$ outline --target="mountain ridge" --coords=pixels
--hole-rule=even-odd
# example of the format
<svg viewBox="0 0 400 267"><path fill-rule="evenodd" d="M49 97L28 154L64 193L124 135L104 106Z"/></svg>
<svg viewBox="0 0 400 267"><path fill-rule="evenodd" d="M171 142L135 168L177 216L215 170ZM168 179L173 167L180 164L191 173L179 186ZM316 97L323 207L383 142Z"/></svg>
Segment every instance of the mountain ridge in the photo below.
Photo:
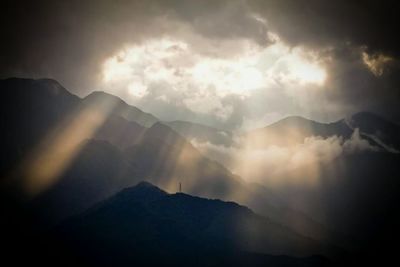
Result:
<svg viewBox="0 0 400 267"><path fill-rule="evenodd" d="M150 127L160 120L153 115L145 112L138 108L134 106L129 104L125 101L119 97L103 91L94 91L82 99L82 102L89 105L93 104L102 108L108 112L111 107L111 113L121 116L129 121L133 121L140 124L145 127Z"/></svg>
<svg viewBox="0 0 400 267"><path fill-rule="evenodd" d="M248 208L233 202L227 202L216 199L207 199L183 193L174 193L170 194L147 182L140 182L135 186L126 188L84 212L65 221L60 226L61 232L70 237L78 238L72 243L90 240L102 240L118 244L120 239L133 250L138 250L137 246L153 249L149 242L154 243L158 236L168 236L170 240L162 240L161 244L167 251L186 248L194 246L205 250L234 251L244 251L262 253L282 254L305 257L313 255L317 251L328 253L324 245L320 245L315 241L301 236L256 214ZM113 224L114 229L111 236L103 230ZM128 240L135 238L134 242ZM129 239L123 238L129 235Z"/></svg>

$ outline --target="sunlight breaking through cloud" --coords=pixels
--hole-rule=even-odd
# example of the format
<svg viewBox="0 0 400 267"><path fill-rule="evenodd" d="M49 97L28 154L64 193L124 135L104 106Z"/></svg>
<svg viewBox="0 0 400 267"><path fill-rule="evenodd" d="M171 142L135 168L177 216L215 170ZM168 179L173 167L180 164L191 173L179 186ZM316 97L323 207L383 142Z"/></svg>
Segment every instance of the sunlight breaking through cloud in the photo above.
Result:
<svg viewBox="0 0 400 267"><path fill-rule="evenodd" d="M70 114L53 129L47 135L25 158L20 164L19 168L16 171L16 177L22 177L22 185L23 189L29 196L34 197L46 190L55 184L59 178L74 160L81 150L83 146L83 142L88 139L93 138L97 131L109 117L115 105L112 101L102 105L103 109L99 109L100 103L95 103L91 105L80 107Z"/></svg>
<svg viewBox="0 0 400 267"><path fill-rule="evenodd" d="M263 148L257 148L247 145L248 141L246 138L240 140L240 145L236 147L228 147L212 144L208 142L203 143L192 140L193 145L208 157L218 161L227 167L233 172L243 177L246 181L257 182L269 186L273 188L282 186L293 185L305 187L313 187L318 184L320 177L320 166L330 162L343 154L351 154L366 151L379 151L378 147L372 145L360 136L359 129L355 129L351 137L348 139L335 135L325 138L318 136L311 136L306 138L301 142L290 142L286 145L269 145ZM282 132L283 137L289 139L294 138Z"/></svg>
<svg viewBox="0 0 400 267"><path fill-rule="evenodd" d="M213 114L225 121L232 113L232 107L227 106L223 103L223 98L230 95L246 98L256 89L283 91L290 95L293 90L306 90L310 87L322 87L327 77L322 61L311 51L307 51L300 47L290 48L277 38L274 43L266 47L261 47L249 41L241 43L241 52L229 57L220 56L218 50L225 50L223 43L214 55L204 54L198 51L190 44L184 41L168 37L158 39L152 39L139 44L127 46L104 62L103 67L103 86L108 90L114 92L120 92L131 97L133 101L144 98L157 91L158 100L171 104L181 105L196 113L205 114Z"/></svg>

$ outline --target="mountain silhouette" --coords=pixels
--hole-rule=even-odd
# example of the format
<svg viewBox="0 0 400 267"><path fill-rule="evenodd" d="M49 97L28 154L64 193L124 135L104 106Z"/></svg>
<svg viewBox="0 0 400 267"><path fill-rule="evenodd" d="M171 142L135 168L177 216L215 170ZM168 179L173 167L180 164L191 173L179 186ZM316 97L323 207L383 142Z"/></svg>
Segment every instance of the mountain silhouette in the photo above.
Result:
<svg viewBox="0 0 400 267"><path fill-rule="evenodd" d="M232 202L226 202L195 197L183 193L169 194L147 182L142 182L133 187L127 188L115 195L101 202L82 214L67 220L57 228L57 233L67 240L68 246L71 251L83 256L85 260L116 265L121 264L172 265L190 265L201 266L214 265L219 266L228 263L239 265L251 263L252 259L260 264L269 264L273 266L297 266L301 264L308 266L325 263L323 258L310 257L302 258L280 257L263 254L267 250L274 254L307 255L307 247L317 245L311 240L297 235L278 225L272 223L267 219L257 215L247 208ZM251 260L241 264L231 259L240 260Z"/></svg>
<svg viewBox="0 0 400 267"><path fill-rule="evenodd" d="M0 170L3 174L11 169L15 167L15 163L20 160L23 155L34 146L48 134L50 129L54 129L61 121L65 120L68 114L79 106L80 98L70 93L55 80L47 79L36 80L28 79L10 78L0 81L0 87L2 95L0 102L0 108L2 131L0 131L0 142L2 150L0 164Z"/></svg>

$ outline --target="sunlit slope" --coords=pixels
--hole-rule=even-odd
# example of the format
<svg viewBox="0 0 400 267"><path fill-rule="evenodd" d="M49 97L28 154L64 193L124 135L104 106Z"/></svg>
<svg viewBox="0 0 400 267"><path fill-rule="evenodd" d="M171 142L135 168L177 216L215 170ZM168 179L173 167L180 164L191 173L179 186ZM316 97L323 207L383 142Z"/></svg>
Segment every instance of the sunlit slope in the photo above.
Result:
<svg viewBox="0 0 400 267"><path fill-rule="evenodd" d="M151 114L144 112L136 107L129 105L124 101L118 97L101 91L96 91L83 98L83 103L86 105L90 105L95 104L99 108L107 110L110 105L113 105L112 115L120 116L126 119L126 120L135 122L145 127L150 127L159 120Z"/></svg>

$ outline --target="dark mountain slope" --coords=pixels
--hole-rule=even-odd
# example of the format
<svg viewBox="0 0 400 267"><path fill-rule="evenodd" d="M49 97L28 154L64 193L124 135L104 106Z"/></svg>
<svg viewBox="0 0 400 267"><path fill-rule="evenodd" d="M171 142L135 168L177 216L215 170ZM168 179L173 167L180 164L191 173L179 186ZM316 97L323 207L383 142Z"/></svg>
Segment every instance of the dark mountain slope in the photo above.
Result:
<svg viewBox="0 0 400 267"><path fill-rule="evenodd" d="M239 259L243 257L279 266L284 263L291 264L310 264L314 262L323 263L315 259L296 259L285 257L276 257L259 254L251 254L257 251L269 251L276 254L282 254L307 255L307 247L316 245L313 241L300 236L255 214L245 207L233 203L204 199L180 193L170 195L147 183L141 183L134 187L126 189L82 214L66 221L59 229L60 233L67 239L73 250L78 250L81 255L97 262L104 262L140 264L183 264L200 266L214 264L218 266L225 263L231 257ZM216 262L206 256L216 255ZM108 253L98 253L104 250Z"/></svg>
<svg viewBox="0 0 400 267"><path fill-rule="evenodd" d="M360 132L366 136L367 136L379 144L385 147L388 151L393 152L400 152L400 126L385 119L375 114L367 112L360 112L346 119L346 123L352 128L356 128L360 129Z"/></svg>
<svg viewBox="0 0 400 267"><path fill-rule="evenodd" d="M400 154L382 152L365 152L357 154L345 154L328 163L321 164L319 167L322 174L319 180L318 188L309 188L297 186L288 186L275 193L282 193L281 197L292 201L291 205L295 205L299 209L331 228L335 228L340 232L353 237L353 241L360 241L359 245L366 245L372 236L379 236L385 229L389 222L398 218L397 211L397 204L399 200L400 184L400 171L398 167L400 160Z"/></svg>
<svg viewBox="0 0 400 267"><path fill-rule="evenodd" d="M40 140L44 139L49 132L49 129L54 129L61 121L66 120L71 111L78 107L80 100L77 96L71 94L56 81L48 79L37 80L10 78L11 79L0 80L0 91L2 95L0 99L0 121L1 125L0 138L0 146L2 151L0 154L0 173L3 173L12 168L17 160L19 160L27 150L31 149Z"/></svg>
<svg viewBox="0 0 400 267"><path fill-rule="evenodd" d="M120 190L137 182L139 178L136 169L131 166L125 159L121 151L116 147L105 141L92 140L88 140L83 142L81 150L71 164L50 188L46 190L34 199L29 205L31 209L35 211L44 225L52 224L74 214L77 214L88 208L94 204L114 194Z"/></svg>

